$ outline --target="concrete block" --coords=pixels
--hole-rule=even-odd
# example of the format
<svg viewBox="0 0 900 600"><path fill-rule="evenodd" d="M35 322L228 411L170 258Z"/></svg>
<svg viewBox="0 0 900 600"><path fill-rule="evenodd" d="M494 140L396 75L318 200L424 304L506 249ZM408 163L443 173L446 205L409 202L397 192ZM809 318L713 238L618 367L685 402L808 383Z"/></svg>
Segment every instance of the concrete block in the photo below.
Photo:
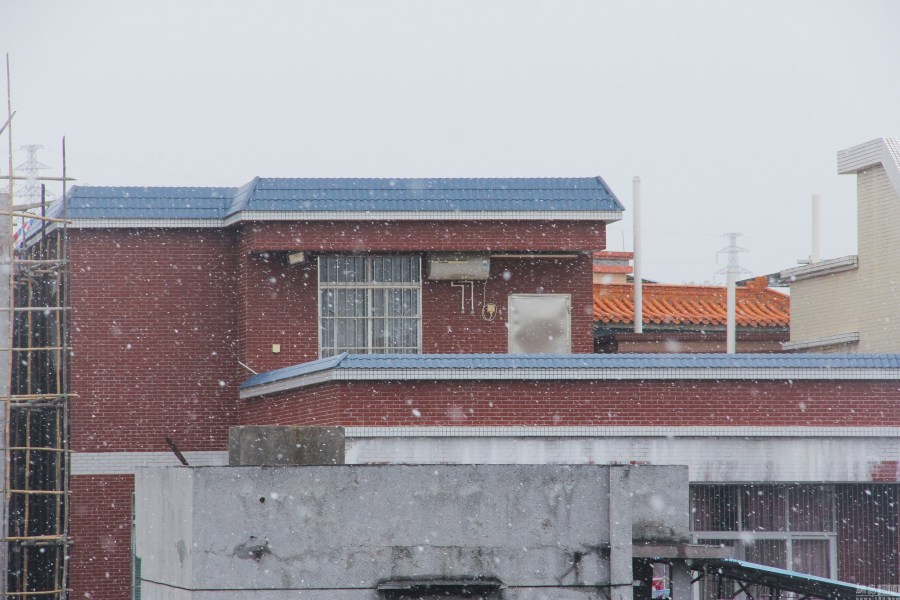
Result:
<svg viewBox="0 0 900 600"><path fill-rule="evenodd" d="M340 427L245 426L229 428L229 466L278 466L341 465L345 464L345 443L344 428Z"/></svg>
<svg viewBox="0 0 900 600"><path fill-rule="evenodd" d="M141 556L148 600L237 600L253 589L253 597L280 600L291 598L358 600L382 598L377 587L386 581L433 580L498 580L505 586L500 597L511 600L612 598L631 600L632 527L635 516L671 540L682 526L681 501L672 495L687 493L687 469L680 467L573 465L349 465L323 466L143 468L136 471L137 555ZM190 595L172 595L166 588L190 590ZM662 486L652 492L647 485L654 480Z"/></svg>

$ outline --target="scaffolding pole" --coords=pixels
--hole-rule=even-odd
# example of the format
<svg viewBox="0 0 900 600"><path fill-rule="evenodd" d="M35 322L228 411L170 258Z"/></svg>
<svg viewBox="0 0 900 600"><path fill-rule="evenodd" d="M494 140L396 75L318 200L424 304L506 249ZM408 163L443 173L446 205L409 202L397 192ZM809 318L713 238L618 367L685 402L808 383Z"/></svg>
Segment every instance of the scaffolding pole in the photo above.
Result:
<svg viewBox="0 0 900 600"><path fill-rule="evenodd" d="M31 600L67 597L67 559L69 544L69 384L68 285L65 138L62 142L62 177L32 178L40 181L40 202L24 206L15 204L13 162L9 60L7 55L7 128L9 157L8 192L0 195L0 213L7 217L0 233L0 392L2 434L3 527L0 554L4 576L0 580L1 598ZM61 209L49 216L44 181L62 182Z"/></svg>

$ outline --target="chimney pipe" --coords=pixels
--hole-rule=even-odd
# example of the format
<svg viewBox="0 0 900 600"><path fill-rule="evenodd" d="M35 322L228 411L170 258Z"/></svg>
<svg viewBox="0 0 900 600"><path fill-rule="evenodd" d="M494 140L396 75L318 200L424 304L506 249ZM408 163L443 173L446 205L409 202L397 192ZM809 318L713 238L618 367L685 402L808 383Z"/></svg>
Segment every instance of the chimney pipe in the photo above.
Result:
<svg viewBox="0 0 900 600"><path fill-rule="evenodd" d="M821 259L821 227L820 204L820 194L812 194L812 244L811 263L818 263Z"/></svg>
<svg viewBox="0 0 900 600"><path fill-rule="evenodd" d="M633 177L633 208L634 212L633 221L633 249L634 255L633 274L634 290L633 294L634 298L634 333L642 333L643 324L642 297L642 260L641 237L641 180L639 176Z"/></svg>
<svg viewBox="0 0 900 600"><path fill-rule="evenodd" d="M733 266L729 265L727 272L727 296L726 300L727 308L727 321L726 352L733 355L736 351L736 270Z"/></svg>

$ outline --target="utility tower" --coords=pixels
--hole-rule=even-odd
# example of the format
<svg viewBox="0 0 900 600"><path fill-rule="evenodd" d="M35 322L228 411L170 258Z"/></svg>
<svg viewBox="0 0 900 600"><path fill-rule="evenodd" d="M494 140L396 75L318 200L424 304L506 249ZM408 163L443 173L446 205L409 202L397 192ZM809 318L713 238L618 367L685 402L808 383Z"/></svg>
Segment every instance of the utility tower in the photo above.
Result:
<svg viewBox="0 0 900 600"><path fill-rule="evenodd" d="M742 275L751 275L752 272L740 266L739 261L739 254L749 251L737 245L737 239L743 234L737 233L728 233L722 235L729 240L728 245L717 252L717 256L724 254L727 256L727 263L725 267L717 271L715 275L727 275L732 272L735 276Z"/></svg>
<svg viewBox="0 0 900 600"><path fill-rule="evenodd" d="M724 235L729 239L729 245L721 250L717 254L725 254L729 257L726 267L717 271L717 274L726 274L726 288L727 292L726 301L727 324L726 329L726 353L731 354L736 353L736 279L739 274L750 274L750 272L739 265L739 253L748 251L737 245L737 238L741 235L738 233L729 233Z"/></svg>
<svg viewBox="0 0 900 600"><path fill-rule="evenodd" d="M24 181L16 187L15 198L18 204L36 204L40 203L42 198L41 184L40 180L41 172L50 168L49 166L40 162L37 158L37 153L44 147L40 145L26 145L19 148L28 154L26 160L16 167L16 171L21 175L25 177Z"/></svg>

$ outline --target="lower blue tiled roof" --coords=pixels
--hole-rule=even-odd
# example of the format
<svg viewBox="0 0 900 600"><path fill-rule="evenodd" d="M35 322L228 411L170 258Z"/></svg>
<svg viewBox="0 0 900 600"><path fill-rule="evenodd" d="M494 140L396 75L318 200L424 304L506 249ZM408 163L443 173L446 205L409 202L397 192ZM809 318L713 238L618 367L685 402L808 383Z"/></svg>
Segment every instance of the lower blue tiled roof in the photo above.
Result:
<svg viewBox="0 0 900 600"><path fill-rule="evenodd" d="M820 369L837 368L900 368L900 355L890 354L861 355L856 354L684 354L661 353L657 354L443 354L435 355L409 354L360 354L348 355L336 367L345 369L452 368L496 368L500 369L519 368L559 369L598 368L648 368L665 369L698 368L816 368Z"/></svg>
<svg viewBox="0 0 900 600"><path fill-rule="evenodd" d="M900 379L900 355L892 354L576 354L557 355L537 354L345 354L255 375L242 383L241 390L273 385L331 371L333 376L328 379L382 379L378 372L417 373L418 378L466 378L465 372L484 374L502 373L501 379L514 379L518 373L524 378L537 377L543 379L585 379L595 375L599 378L632 378L629 373L650 375L654 378L690 379L741 378L789 379L795 377L820 379L875 378ZM451 372L459 376L448 376Z"/></svg>
<svg viewBox="0 0 900 600"><path fill-rule="evenodd" d="M85 220L100 219L108 220L123 219L222 219L236 192L236 188L208 187L108 187L74 186L67 196L68 218ZM54 208L57 212L62 207L57 204Z"/></svg>

